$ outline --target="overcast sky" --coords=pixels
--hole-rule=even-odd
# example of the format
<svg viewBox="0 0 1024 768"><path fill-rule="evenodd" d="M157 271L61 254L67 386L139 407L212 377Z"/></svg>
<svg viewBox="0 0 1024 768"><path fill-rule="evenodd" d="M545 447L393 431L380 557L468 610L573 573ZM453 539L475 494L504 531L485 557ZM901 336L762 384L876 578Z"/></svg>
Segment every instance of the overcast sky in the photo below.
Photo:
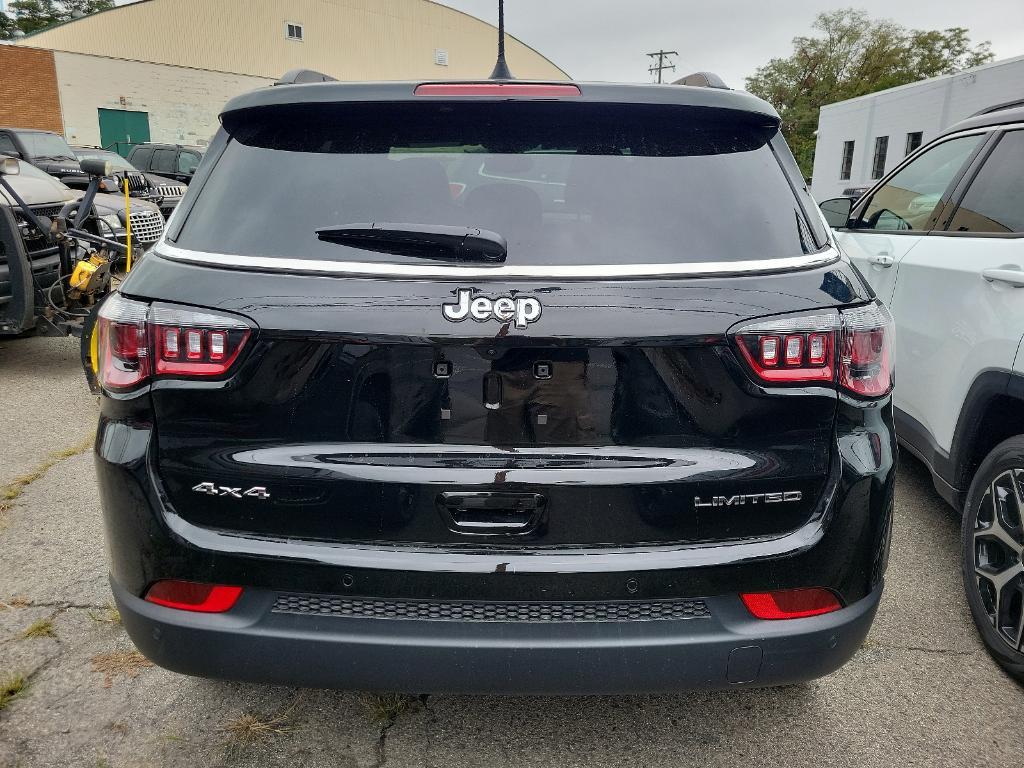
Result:
<svg viewBox="0 0 1024 768"><path fill-rule="evenodd" d="M973 42L990 41L997 60L1024 55L1024 0L979 0L969 3L938 0L863 0L856 2L823 3L810 0L646 0L506 0L506 31L539 50L576 79L650 82L648 52L661 49L678 51L676 76L699 70L716 71L731 87L742 87L744 78L769 59L790 54L792 37L810 32L810 25L816 13L850 5L867 10L873 17L890 18L912 29L942 29L955 26L968 27ZM496 24L497 0L437 0L443 3Z"/></svg>

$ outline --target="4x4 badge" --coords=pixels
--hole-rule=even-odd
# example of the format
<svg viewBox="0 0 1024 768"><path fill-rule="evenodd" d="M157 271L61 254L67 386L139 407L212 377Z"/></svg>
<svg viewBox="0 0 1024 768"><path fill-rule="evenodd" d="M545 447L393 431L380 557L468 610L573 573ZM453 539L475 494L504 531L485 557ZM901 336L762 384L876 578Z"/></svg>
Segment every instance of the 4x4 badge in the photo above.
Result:
<svg viewBox="0 0 1024 768"><path fill-rule="evenodd" d="M269 499L270 495L266 488L262 486L257 486L244 490L240 487L219 486L211 482L202 482L191 488L195 492L202 493L213 496L240 498L247 497L263 500Z"/></svg>
<svg viewBox="0 0 1024 768"><path fill-rule="evenodd" d="M538 299L528 296L502 296L494 299L483 295L474 296L470 289L458 289L456 300L442 303L442 310L445 318L452 322L460 322L470 317L477 322L496 320L503 323L514 321L515 327L522 329L540 318L543 307Z"/></svg>

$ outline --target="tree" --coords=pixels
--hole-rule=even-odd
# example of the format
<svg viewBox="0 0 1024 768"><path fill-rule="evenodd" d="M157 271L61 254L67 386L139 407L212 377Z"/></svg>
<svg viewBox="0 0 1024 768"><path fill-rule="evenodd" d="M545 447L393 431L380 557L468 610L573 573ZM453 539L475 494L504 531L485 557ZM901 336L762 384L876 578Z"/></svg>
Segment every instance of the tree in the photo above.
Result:
<svg viewBox="0 0 1024 768"><path fill-rule="evenodd" d="M37 31L51 25L114 7L114 0L13 0L8 4L14 18L0 11L0 39L12 39L17 31L27 34Z"/></svg>
<svg viewBox="0 0 1024 768"><path fill-rule="evenodd" d="M0 40L10 40L14 35L14 33L17 28L13 19L1 10L0 12Z"/></svg>
<svg viewBox="0 0 1024 768"><path fill-rule="evenodd" d="M967 28L955 27L940 31L909 30L890 20L871 20L864 11L849 8L818 14L812 27L819 35L793 38L793 53L787 58L774 58L746 79L746 90L774 104L783 120L782 129L806 177L811 171L819 110L824 105L935 76L952 73L990 61L993 57L988 41L972 47Z"/></svg>

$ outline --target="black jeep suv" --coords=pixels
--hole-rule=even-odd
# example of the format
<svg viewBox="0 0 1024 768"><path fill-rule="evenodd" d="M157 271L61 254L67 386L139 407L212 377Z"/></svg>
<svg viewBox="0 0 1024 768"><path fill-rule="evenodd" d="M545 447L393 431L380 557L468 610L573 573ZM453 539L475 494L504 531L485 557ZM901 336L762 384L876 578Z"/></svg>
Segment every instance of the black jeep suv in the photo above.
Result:
<svg viewBox="0 0 1024 768"><path fill-rule="evenodd" d="M128 632L144 654L165 668L196 675L340 688L483 692L620 692L783 684L827 674L851 658L869 630L882 590L892 515L895 446L891 404L891 320L858 273L837 250L779 132L779 116L766 102L717 88L492 82L285 85L243 95L226 105L218 135L161 243L101 307L96 343L102 411L96 449L115 596Z"/></svg>
<svg viewBox="0 0 1024 768"><path fill-rule="evenodd" d="M88 186L89 176L82 170L78 159L63 136L53 132L34 129L0 127L0 156L5 155L12 156L29 162L46 173L58 179L66 185L73 188L84 189Z"/></svg>

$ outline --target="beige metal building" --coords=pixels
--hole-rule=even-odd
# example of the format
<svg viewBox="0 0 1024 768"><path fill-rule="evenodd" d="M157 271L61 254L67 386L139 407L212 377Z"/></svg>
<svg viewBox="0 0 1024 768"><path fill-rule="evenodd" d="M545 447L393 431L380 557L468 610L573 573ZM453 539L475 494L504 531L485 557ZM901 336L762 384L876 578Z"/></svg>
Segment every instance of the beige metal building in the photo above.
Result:
<svg viewBox="0 0 1024 768"><path fill-rule="evenodd" d="M51 52L38 77L51 80L65 135L73 143L120 146L141 141L205 143L217 128L217 113L226 100L239 93L271 83L288 70L299 67L315 69L341 80L415 80L481 78L490 74L496 55L497 29L483 21L430 0L143 0L39 31L15 42L0 59L15 60L17 47ZM531 47L508 35L507 57L511 71L520 79L567 79L566 73ZM0 106L14 83L0 77ZM17 115L2 114L2 123L29 126Z"/></svg>

